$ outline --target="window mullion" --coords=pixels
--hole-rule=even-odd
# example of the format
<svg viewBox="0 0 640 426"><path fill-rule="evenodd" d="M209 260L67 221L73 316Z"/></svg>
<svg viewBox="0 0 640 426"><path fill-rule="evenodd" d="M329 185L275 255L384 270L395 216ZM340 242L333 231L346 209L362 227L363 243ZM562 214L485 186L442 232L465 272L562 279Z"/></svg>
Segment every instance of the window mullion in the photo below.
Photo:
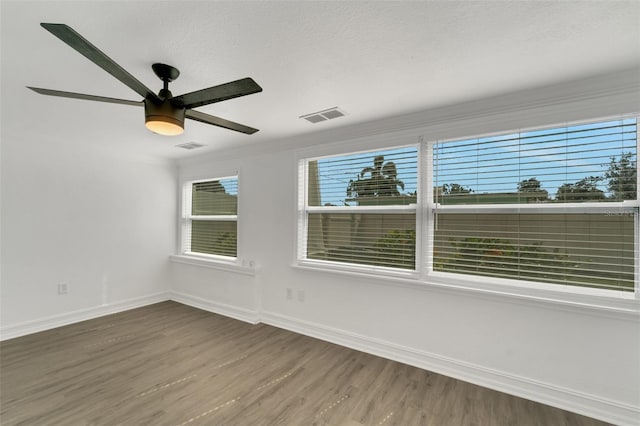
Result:
<svg viewBox="0 0 640 426"><path fill-rule="evenodd" d="M417 204L409 204L411 205L399 206L374 206L340 207L324 207L310 206L306 208L307 213L348 214L358 213L365 214L369 213L374 214L414 214L417 209Z"/></svg>
<svg viewBox="0 0 640 426"><path fill-rule="evenodd" d="M238 215L188 215L187 218L192 221L198 220L201 221L238 221Z"/></svg>
<svg viewBox="0 0 640 426"><path fill-rule="evenodd" d="M551 204L521 204L499 205L465 205L453 206L447 205L438 207L438 213L514 213L534 213L549 214L553 213L557 214L568 213L591 213L598 212L607 215L614 215L618 213L632 213L638 210L639 204L636 202L624 202L622 203L593 203L571 204L567 203Z"/></svg>

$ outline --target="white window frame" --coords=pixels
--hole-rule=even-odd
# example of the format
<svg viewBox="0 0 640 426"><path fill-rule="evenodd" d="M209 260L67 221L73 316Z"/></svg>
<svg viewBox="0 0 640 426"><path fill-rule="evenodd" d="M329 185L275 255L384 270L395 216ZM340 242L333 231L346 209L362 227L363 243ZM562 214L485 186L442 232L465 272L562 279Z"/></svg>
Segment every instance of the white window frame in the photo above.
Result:
<svg viewBox="0 0 640 426"><path fill-rule="evenodd" d="M182 190L181 241L180 251L182 256L185 256L224 263L230 263L237 264L239 257L239 246L238 242L239 238L236 238L236 256L227 256L196 252L190 251L190 239L193 220L218 221L236 221L237 234L239 230L238 223L238 214L234 215L192 215L192 189L194 184L205 182L225 180L226 179L236 179L238 182L238 197L240 193L240 186L238 174L230 174L232 175L219 176L208 178L185 181L182 186ZM237 211L239 214L239 203L238 201Z"/></svg>
<svg viewBox="0 0 640 426"><path fill-rule="evenodd" d="M447 284L462 284L466 286L475 286L492 291L507 288L541 291L543 296L548 291L562 292L601 297L616 297L624 299L640 299L640 199L617 202L595 202L548 204L529 204L525 203L513 204L490 204L444 205L437 203L433 197L433 191L428 191L424 196L425 217L429 218L427 226L427 242L424 261L426 265L424 279ZM635 287L633 292L567 285L515 279L471 275L452 272L433 271L433 248L437 213L494 213L498 214L539 213L575 213L630 214L634 216L634 277ZM425 141L421 149L426 153L426 188L433 187L433 148L439 144L520 132L524 132L593 123L603 121L636 118L638 127L640 124L640 114L626 114L621 116L598 118L495 132L451 139ZM640 131L636 136L636 152L640 155ZM637 188L640 189L640 173L637 173Z"/></svg>
<svg viewBox="0 0 640 426"><path fill-rule="evenodd" d="M330 154L311 156L298 159L298 208L297 251L296 266L359 274L360 273L403 278L416 279L422 274L422 259L421 242L422 226L421 189L421 140L417 143L392 145L366 149L334 152ZM402 205L366 206L309 206L307 185L308 181L308 166L309 162L333 157L364 154L386 150L401 149L411 147L417 148L417 204ZM314 213L341 214L415 214L416 224L415 270L382 266L369 265L307 258L307 236L309 215Z"/></svg>
<svg viewBox="0 0 640 426"><path fill-rule="evenodd" d="M446 131L438 130L442 137L429 141L423 136L434 132L426 128L377 135L370 137L331 143L319 148L299 150L296 155L297 162L296 177L297 188L296 255L292 266L299 269L331 273L376 280L379 284L398 285L419 289L429 288L447 292L472 292L481 297L503 296L515 301L524 299L545 304L561 304L568 308L582 309L587 307L603 314L612 310L618 313L635 315L640 307L639 269L640 257L640 215L635 215L634 255L636 260L635 277L636 287L634 292L611 290L538 282L433 271L434 208L441 208L445 206L435 206L433 196L433 153L432 148L434 143L462 140L505 134L510 132L508 128L498 128L502 120L497 120L492 126L496 131L474 133L473 129L451 138L446 137ZM306 232L308 212L318 209L328 213L329 207L308 207L306 186L308 166L306 162L323 158L410 146L417 143L407 143L408 138L413 141L418 140L418 180L416 212L416 271L411 271L389 268L306 259ZM624 214L640 207L640 201L632 201L597 203L582 203L578 206L526 204L507 205L514 212L534 212L538 209L553 209L557 214L569 208L571 212L596 208L611 214ZM522 126L516 129L523 132L532 130L582 124L634 117L640 121L639 113L617 115L612 117L598 116L583 120L573 120L556 124L545 122L529 127ZM448 211L482 208L487 212L498 209L498 205L447 206ZM330 207L331 211L343 212L345 207ZM640 188L640 173L636 187ZM501 207L500 212L505 213L505 207ZM640 154L639 137L637 143ZM356 211L353 206L348 211Z"/></svg>

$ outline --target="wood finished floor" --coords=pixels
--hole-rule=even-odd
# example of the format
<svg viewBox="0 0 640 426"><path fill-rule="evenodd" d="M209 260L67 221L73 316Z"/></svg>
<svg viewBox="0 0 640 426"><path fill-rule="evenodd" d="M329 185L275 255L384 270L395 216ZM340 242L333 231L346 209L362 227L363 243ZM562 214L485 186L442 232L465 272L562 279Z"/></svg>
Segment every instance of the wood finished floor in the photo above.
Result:
<svg viewBox="0 0 640 426"><path fill-rule="evenodd" d="M20 425L240 425L303 425L366 426L391 425L601 425L606 424L589 418L470 384L416 368L266 325L252 325L172 302L153 305L10 340L0 343L0 422L3 426Z"/></svg>

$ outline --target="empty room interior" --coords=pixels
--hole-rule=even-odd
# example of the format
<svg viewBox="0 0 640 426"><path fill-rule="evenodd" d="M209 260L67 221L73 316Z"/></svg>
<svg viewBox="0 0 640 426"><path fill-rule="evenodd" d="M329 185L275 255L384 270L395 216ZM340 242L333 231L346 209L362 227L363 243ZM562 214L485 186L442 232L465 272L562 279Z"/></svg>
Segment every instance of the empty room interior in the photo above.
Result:
<svg viewBox="0 0 640 426"><path fill-rule="evenodd" d="M0 424L5 425L535 425L639 425L640 421L640 239L637 119L640 115L640 1L5 1L0 2L1 106Z"/></svg>

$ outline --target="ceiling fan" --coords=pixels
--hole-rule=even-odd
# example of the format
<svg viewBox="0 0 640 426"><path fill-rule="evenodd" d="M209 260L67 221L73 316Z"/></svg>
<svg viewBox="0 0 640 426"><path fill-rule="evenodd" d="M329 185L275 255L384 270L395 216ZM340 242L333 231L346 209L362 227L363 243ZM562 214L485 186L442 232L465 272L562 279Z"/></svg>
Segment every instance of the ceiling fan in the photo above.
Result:
<svg viewBox="0 0 640 426"><path fill-rule="evenodd" d="M55 23L41 23L41 26L143 97L143 101L134 101L26 86L39 94L128 105L145 106L145 124L148 129L161 135L177 135L183 133L185 117L200 122L252 135L257 129L194 110L197 107L259 92L263 89L250 77L173 97L167 86L180 75L179 70L172 66L159 63L152 64L153 71L163 82L163 88L156 94L69 26Z"/></svg>

